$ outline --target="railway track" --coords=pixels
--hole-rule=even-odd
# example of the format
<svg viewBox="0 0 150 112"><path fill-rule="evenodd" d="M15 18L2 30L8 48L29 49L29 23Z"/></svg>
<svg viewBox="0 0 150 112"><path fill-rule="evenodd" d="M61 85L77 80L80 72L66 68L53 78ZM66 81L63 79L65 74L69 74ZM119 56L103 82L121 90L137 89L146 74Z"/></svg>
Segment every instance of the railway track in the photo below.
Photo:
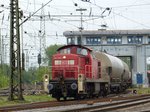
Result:
<svg viewBox="0 0 150 112"><path fill-rule="evenodd" d="M25 95L29 95L38 94L42 94L46 92L43 90L24 90L23 93ZM9 90L7 89L0 89L0 96L8 96L9 94Z"/></svg>
<svg viewBox="0 0 150 112"><path fill-rule="evenodd" d="M8 96L9 92L8 93L8 89L0 89L0 96Z"/></svg>
<svg viewBox="0 0 150 112"><path fill-rule="evenodd" d="M0 112L3 111L11 111L31 109L43 108L52 107L58 107L59 109L59 106L67 106L71 107L71 105L87 104L87 102L92 102L97 103L104 102L117 101L121 101L118 103L109 103L109 105L104 105L102 106L108 108L108 106L114 106L122 103L122 105L124 100L126 103L131 101L127 101L131 99L133 99L131 100L136 101L137 101L141 99L150 99L150 95L143 95L141 96L124 97L116 97L102 98L87 100L77 100L73 101L75 100L65 101L57 102L57 101L41 102L28 104L24 104L13 106L0 107ZM66 112L74 112L72 111L77 112L91 110L91 112L92 112L92 109L97 109L98 107L98 106L96 107L90 106L87 108L83 108L71 109L71 108L67 110L61 110L59 111ZM101 108L100 106L99 108Z"/></svg>
<svg viewBox="0 0 150 112"><path fill-rule="evenodd" d="M73 109L60 111L63 112L109 112L120 109L127 108L138 105L148 103L150 102L150 96L144 96L146 97L141 97L133 99L129 99L124 101L120 101L112 103L102 105L92 106L87 107L83 108ZM142 112L144 112L143 110Z"/></svg>

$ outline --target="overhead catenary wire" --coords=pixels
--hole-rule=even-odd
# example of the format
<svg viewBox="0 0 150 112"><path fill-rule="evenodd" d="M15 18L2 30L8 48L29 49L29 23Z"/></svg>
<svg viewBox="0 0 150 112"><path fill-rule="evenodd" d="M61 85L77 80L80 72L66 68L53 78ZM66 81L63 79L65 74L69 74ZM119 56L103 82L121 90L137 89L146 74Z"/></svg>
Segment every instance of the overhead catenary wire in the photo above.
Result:
<svg viewBox="0 0 150 112"><path fill-rule="evenodd" d="M144 24L132 19L127 17L114 12L113 13L123 18L132 22L143 26L147 28L150 28L150 26L148 26Z"/></svg>
<svg viewBox="0 0 150 112"><path fill-rule="evenodd" d="M114 15L121 16L122 16L122 18L126 19L133 22L141 25L145 25L144 26L144 27L148 27L149 26L145 26L146 25L140 23L140 22L132 20L129 20L131 18L126 18L126 16L122 15L121 15L118 13L117 15L115 11ZM64 18L62 19L61 17L61 22L67 23L68 24L69 23L71 25L69 22L68 21L70 20L65 20ZM98 18L92 18L94 17L90 18L83 21L88 21L93 20L93 21L97 19L100 19ZM98 7L101 9L106 9L103 7ZM147 5L145 4L141 4L142 5ZM72 24L73 27L75 25L73 24ZM127 6L131 6L133 5L129 5ZM136 6L138 5L134 5L132 6ZM34 5L37 4L36 2ZM97 3L92 3L95 4ZM40 3L39 5L41 5ZM114 6L113 8L115 8ZM59 8L58 10L60 10ZM90 2L90 4L91 4L91 3ZM48 6L48 5L47 4L47 6ZM63 6L63 5L62 4L62 6ZM118 5L118 7L119 7L119 6ZM121 7L121 6L120 5L120 7ZM96 24L95 23L95 25L96 25ZM98 24L98 26L99 26L99 25ZM76 27L77 29L77 26ZM140 4L139 4L139 5L140 5Z"/></svg>
<svg viewBox="0 0 150 112"><path fill-rule="evenodd" d="M150 4L150 3L146 4L142 4L132 5L118 6L112 7L113 8L119 8L130 7L134 7L145 6L149 6Z"/></svg>
<svg viewBox="0 0 150 112"><path fill-rule="evenodd" d="M24 23L30 18L43 8L51 2L53 0L48 1L46 4L43 5L36 11L25 19L20 25L22 25Z"/></svg>
<svg viewBox="0 0 150 112"><path fill-rule="evenodd" d="M150 28L150 26L148 26L135 20L131 19L130 18L119 14L113 11L111 12L114 13L114 14L123 18L132 22L143 26L147 28ZM91 2L89 2L89 3L98 7L101 9L105 9L105 8L100 6L96 4L94 4ZM142 5L140 6L145 5L147 4L145 4L141 4L139 5L138 6ZM138 5L127 5L130 6L136 6ZM148 5L150 5L149 3ZM111 8L113 8L112 6ZM118 5L118 7L119 7L119 6ZM126 5L126 7L127 7L127 6Z"/></svg>
<svg viewBox="0 0 150 112"><path fill-rule="evenodd" d="M90 2L90 4L92 4L98 6L101 10L107 9L106 8L99 6L95 3ZM148 27L148 26L146 26L143 24L137 21L132 20L132 22L136 23L137 24L143 25L144 27ZM90 20L95 20L99 18L94 18L92 17L92 19L89 18L89 22ZM125 18L125 16L124 16L124 19L127 19L128 21L131 21L129 17ZM64 20L64 22L69 21L69 20ZM61 10L62 11L62 10L57 8L57 10ZM55 6L51 6L51 8ZM88 21L88 19L84 21ZM76 3L72 0L73 1L73 3ZM128 6L131 6L131 5L128 5ZM121 16L118 14L118 16ZM117 15L116 13L115 15ZM61 18L61 20L63 19ZM81 1L81 0L80 0ZM143 5L144 5L144 4ZM146 5L146 4L145 4ZM48 6L48 5L47 5ZM113 8L113 7L112 8ZM56 9L56 8L55 9ZM64 18L63 18L64 19ZM128 19L127 18L128 18Z"/></svg>

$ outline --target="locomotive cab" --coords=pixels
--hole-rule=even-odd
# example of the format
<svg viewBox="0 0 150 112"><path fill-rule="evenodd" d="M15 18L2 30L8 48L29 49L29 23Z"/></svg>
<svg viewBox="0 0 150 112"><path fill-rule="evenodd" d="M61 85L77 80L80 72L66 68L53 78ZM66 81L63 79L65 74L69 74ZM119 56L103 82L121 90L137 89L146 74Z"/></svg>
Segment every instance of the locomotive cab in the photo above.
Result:
<svg viewBox="0 0 150 112"><path fill-rule="evenodd" d="M52 75L53 79L59 78L62 74L63 77L71 79L71 78L76 79L78 78L78 74L85 74L85 66L90 64L91 61L90 56L90 50L86 48L79 46L78 47L74 45L75 46L70 47L70 46L63 47L59 49L58 50L57 54L54 55L52 61L52 73L53 71Z"/></svg>

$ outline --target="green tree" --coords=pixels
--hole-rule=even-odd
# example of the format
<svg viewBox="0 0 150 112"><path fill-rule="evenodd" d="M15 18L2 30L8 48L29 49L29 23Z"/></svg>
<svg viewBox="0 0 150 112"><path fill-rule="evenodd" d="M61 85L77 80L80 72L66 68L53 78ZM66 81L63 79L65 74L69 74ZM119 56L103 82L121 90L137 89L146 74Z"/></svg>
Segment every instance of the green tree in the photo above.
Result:
<svg viewBox="0 0 150 112"><path fill-rule="evenodd" d="M28 69L28 71L23 71L23 83L26 84L24 83L30 84L34 84L36 82L42 82L43 80L44 73L45 74L49 74L51 78L51 68L49 66L51 66L52 58L52 56L56 53L58 48L62 46L63 45L51 45L46 49L45 53L47 58L45 58L45 61L48 61L48 66L49 64L48 68L47 66L41 66L38 68L35 67L34 69L33 67ZM0 65L0 88L8 87L9 85L9 80L10 76L9 78L10 67L8 65L2 64L4 65Z"/></svg>
<svg viewBox="0 0 150 112"><path fill-rule="evenodd" d="M32 68L34 67L30 68L29 69L28 71L24 71L23 74L23 83L29 84L33 84L34 83L36 79L34 78L36 77L35 73L37 70L37 68Z"/></svg>
<svg viewBox="0 0 150 112"><path fill-rule="evenodd" d="M43 80L44 73L45 74L49 74L51 79L51 67L48 67L51 66L52 58L52 56L56 53L58 48L62 46L63 45L51 45L47 48L46 49L45 53L47 58L44 59L45 62L49 61L48 62L48 66L39 66L41 67L35 68L37 67L33 68L33 67L28 69L28 71L24 71L23 74L23 82L29 84L34 84L36 82L42 82Z"/></svg>
<svg viewBox="0 0 150 112"><path fill-rule="evenodd" d="M46 54L48 62L48 65L51 66L52 60L52 56L58 51L56 50L62 46L63 45L58 45L54 44L56 45L50 45L46 50Z"/></svg>
<svg viewBox="0 0 150 112"><path fill-rule="evenodd" d="M35 75L35 81L38 82L42 82L43 80L44 73L45 74L49 74L49 67L43 66L42 66L36 70Z"/></svg>
<svg viewBox="0 0 150 112"><path fill-rule="evenodd" d="M34 84L36 82L42 82L43 80L44 73L45 74L49 74L49 68L46 66L42 66L38 68L35 67L35 68L32 67L31 69L30 67L28 71L24 71L23 74L23 82L29 84Z"/></svg>

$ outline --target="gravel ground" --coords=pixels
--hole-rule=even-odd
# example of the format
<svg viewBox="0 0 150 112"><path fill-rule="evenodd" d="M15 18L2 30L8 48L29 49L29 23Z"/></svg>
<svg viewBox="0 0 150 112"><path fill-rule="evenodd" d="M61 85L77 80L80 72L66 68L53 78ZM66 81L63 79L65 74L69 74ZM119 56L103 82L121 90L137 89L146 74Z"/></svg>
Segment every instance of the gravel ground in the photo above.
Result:
<svg viewBox="0 0 150 112"><path fill-rule="evenodd" d="M67 110L80 108L89 107L100 105L102 105L110 103L111 102L102 102L104 103L100 102L102 103L95 103L92 105L85 104L73 105L66 106L52 107L47 108L33 109L28 110L14 111L17 112L59 112L63 110L63 111ZM115 100L114 102L116 102Z"/></svg>
<svg viewBox="0 0 150 112"><path fill-rule="evenodd" d="M134 106L135 107L130 107L127 109L121 109L113 111L115 112L150 112L150 103L146 103L146 104Z"/></svg>
<svg viewBox="0 0 150 112"><path fill-rule="evenodd" d="M54 107L47 108L33 109L29 110L15 111L16 112L58 112L62 110L67 110L73 108L71 109L75 108L79 108L88 107L95 105L103 105L107 103L111 103L109 102L105 102L103 103L96 103L92 105L83 104L77 105L66 106ZM127 109L121 109L113 111L114 112L150 112L150 103L145 104L132 107L130 107Z"/></svg>

